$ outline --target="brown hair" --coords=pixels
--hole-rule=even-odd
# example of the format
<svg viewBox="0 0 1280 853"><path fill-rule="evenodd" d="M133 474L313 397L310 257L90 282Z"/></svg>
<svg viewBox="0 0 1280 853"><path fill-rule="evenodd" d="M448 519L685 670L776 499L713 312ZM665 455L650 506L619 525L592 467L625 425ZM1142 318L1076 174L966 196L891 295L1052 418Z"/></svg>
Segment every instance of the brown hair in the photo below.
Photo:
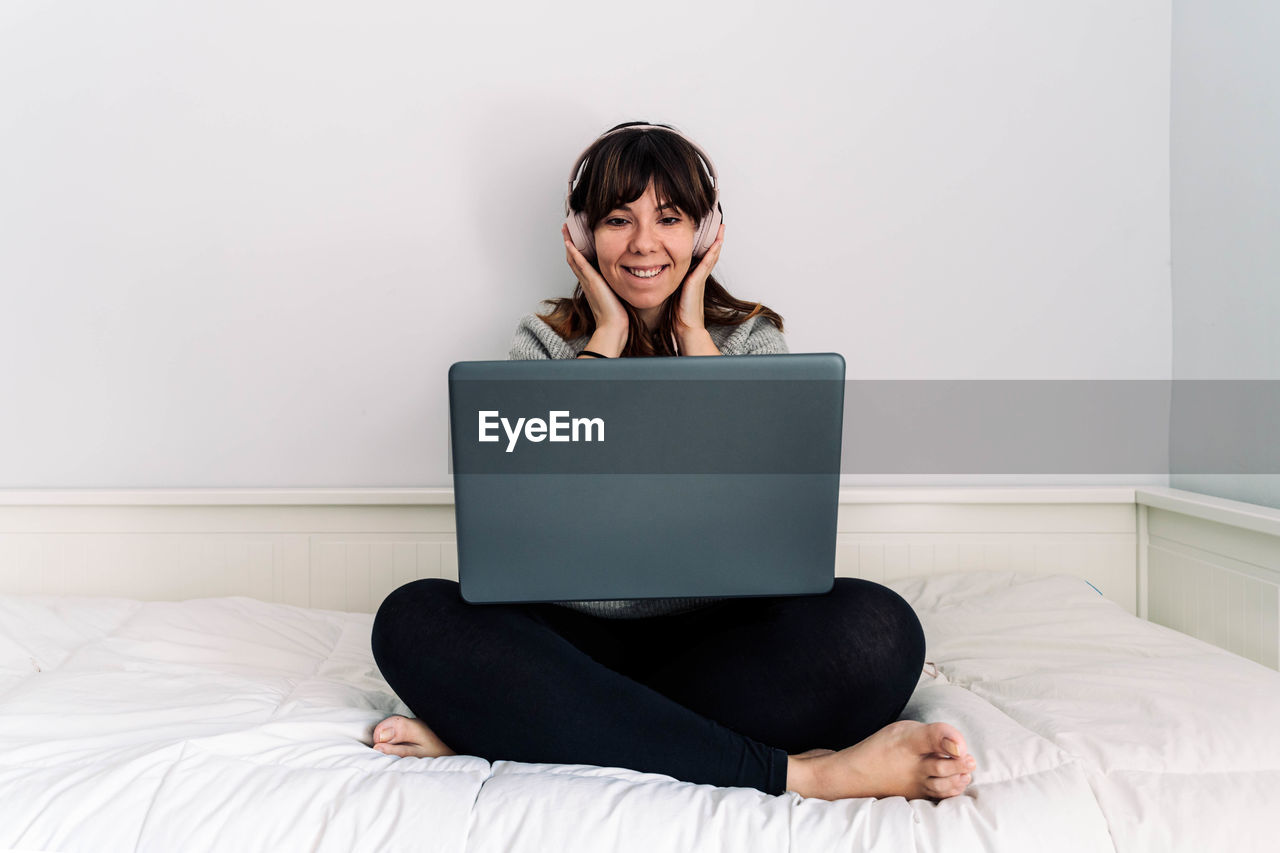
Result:
<svg viewBox="0 0 1280 853"><path fill-rule="evenodd" d="M590 147L580 179L568 199L569 210L585 212L593 226L619 206L633 202L643 194L651 182L661 203L671 203L700 223L711 211L715 195L712 183L695 148L677 132L657 129L642 122L619 124ZM664 303L655 329L646 330L635 308L620 299L629 317L628 340L621 356L673 356L677 305L683 288L683 281ZM706 325L738 325L759 314L782 331L784 322L777 313L759 303L736 299L711 275L704 285L704 321ZM573 296L543 300L552 306L550 313L537 315L565 340L592 335L597 324L580 284L576 285Z"/></svg>

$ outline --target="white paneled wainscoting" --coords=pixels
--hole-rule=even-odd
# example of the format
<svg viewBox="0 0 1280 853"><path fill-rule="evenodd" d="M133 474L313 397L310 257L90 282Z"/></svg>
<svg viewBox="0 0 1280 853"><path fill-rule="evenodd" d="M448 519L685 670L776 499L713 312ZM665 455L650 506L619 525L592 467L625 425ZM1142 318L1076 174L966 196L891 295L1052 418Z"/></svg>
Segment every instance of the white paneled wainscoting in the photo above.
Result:
<svg viewBox="0 0 1280 853"><path fill-rule="evenodd" d="M458 578L453 496L450 489L260 490L0 491L0 594L101 595L155 601L237 595L307 607L370 612L397 586L420 577ZM1280 641L1277 614L1280 586L1280 511L1173 489L1104 486L1100 487L862 487L841 489L835 574L884 581L929 574L992 570L1079 575L1126 610L1276 668Z"/></svg>

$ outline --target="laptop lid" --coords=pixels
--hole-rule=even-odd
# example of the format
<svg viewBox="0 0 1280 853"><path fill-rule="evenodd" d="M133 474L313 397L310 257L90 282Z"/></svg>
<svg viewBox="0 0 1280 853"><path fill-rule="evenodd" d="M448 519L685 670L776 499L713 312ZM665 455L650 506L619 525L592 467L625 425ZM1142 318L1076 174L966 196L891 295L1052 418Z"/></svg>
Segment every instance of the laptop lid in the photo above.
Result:
<svg viewBox="0 0 1280 853"><path fill-rule="evenodd" d="M460 362L450 369L451 441L460 581L463 598L472 603L818 594L831 589L834 573L845 362L839 354L788 354L784 355L525 361Z"/></svg>

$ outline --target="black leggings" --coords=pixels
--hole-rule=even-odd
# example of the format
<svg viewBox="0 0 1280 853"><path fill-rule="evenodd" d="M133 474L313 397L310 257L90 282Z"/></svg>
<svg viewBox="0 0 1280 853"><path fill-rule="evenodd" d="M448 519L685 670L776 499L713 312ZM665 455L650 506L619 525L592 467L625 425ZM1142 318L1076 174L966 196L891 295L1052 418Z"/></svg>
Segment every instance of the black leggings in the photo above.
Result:
<svg viewBox="0 0 1280 853"><path fill-rule="evenodd" d="M787 755L815 748L840 749L856 743L897 718L917 684L924 658L924 634L910 605L888 588L861 579L837 578L831 592L817 596L727 599L688 613L628 620L598 618L552 604L470 605L461 599L457 582L441 579L417 580L396 590L381 604L373 626L372 649L379 668L397 696L454 751L493 760L623 767L716 786L753 787L775 796L785 791Z"/></svg>

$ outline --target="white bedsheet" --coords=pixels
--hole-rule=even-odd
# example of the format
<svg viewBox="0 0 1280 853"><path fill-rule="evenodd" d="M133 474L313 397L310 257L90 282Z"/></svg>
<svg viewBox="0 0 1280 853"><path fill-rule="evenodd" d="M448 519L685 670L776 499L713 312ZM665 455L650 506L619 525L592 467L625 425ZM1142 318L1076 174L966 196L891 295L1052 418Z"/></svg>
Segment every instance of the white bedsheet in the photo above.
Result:
<svg viewBox="0 0 1280 853"><path fill-rule="evenodd" d="M383 683L369 652L370 616L268 604L244 598L145 603L101 598L0 597L0 846L19 849L187 851L210 850L547 850L904 851L1277 850L1271 816L1280 808L1280 759L1271 743L1280 713L1280 674L1177 633L1133 618L1076 578L967 573L894 584L918 608L939 677L923 677L905 716L952 722L964 731L980 766L967 795L937 803L895 799L828 802L692 784L622 769L495 762L463 756L418 760L384 756L368 747L372 726L389 713L408 713Z"/></svg>

